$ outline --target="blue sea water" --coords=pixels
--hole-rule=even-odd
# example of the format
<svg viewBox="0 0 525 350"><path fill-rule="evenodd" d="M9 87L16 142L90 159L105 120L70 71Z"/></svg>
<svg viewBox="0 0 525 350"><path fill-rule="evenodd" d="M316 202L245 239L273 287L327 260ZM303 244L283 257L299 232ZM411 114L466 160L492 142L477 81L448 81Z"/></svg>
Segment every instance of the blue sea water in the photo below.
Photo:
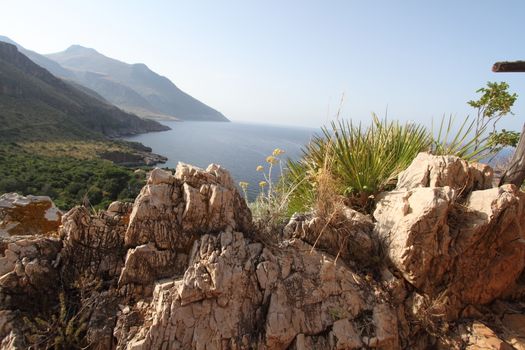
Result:
<svg viewBox="0 0 525 350"><path fill-rule="evenodd" d="M301 155L301 148L310 141L311 137L320 130L300 127L287 127L270 125L233 122L229 123L209 122L161 122L172 129L164 132L148 133L125 138L126 140L137 141L152 148L153 152L168 157L168 162L163 166L175 168L179 161L205 168L212 163L219 164L229 170L236 182L245 181L249 183L248 193L251 201L258 193L258 183L264 179L261 173L255 171L258 164L267 167L266 158L276 147L286 151L282 158L298 159ZM280 171L274 171L274 177Z"/></svg>

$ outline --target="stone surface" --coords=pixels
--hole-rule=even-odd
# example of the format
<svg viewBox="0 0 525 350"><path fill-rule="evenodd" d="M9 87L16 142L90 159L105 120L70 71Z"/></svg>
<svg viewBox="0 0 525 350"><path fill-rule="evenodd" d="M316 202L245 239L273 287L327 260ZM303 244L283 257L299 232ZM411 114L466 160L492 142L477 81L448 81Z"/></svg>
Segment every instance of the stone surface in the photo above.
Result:
<svg viewBox="0 0 525 350"><path fill-rule="evenodd" d="M129 210L125 210L124 206L121 213L113 211L109 212L100 211L96 215L92 215L86 207L75 207L63 216L60 233L64 240L64 248L61 253L63 259L68 264L67 271L72 279L81 274L86 274L110 279L118 276L123 265L125 253L124 246L124 236L129 218ZM114 210L116 205L112 204Z"/></svg>
<svg viewBox="0 0 525 350"><path fill-rule="evenodd" d="M525 222L524 209L525 195L510 184L501 187L472 192L463 204L457 202L456 191L449 187L420 187L405 191L396 191L385 194L379 202L374 215L377 221L375 231L384 242L388 256L393 264L411 284L432 298L439 296L446 310L442 310L450 319L457 318L461 308L469 304L486 304L501 296L517 279L525 267L525 247L523 240Z"/></svg>
<svg viewBox="0 0 525 350"><path fill-rule="evenodd" d="M284 237L289 238L298 238L318 248L329 252L335 256L339 256L347 262L357 262L361 265L365 265L371 263L371 257L375 256L377 247L371 237L374 225L370 217L360 213L348 207L342 207L331 219L327 224L325 218L312 214L302 214L294 215L284 229Z"/></svg>
<svg viewBox="0 0 525 350"><path fill-rule="evenodd" d="M420 187L449 187L459 192L469 193L473 190L479 190L491 188L493 180L493 171L488 165L477 163L469 163L462 159L454 156L437 156L426 153L420 153L406 170L400 173L398 177L397 190L408 190Z"/></svg>
<svg viewBox="0 0 525 350"><path fill-rule="evenodd" d="M0 237L7 237L15 235L31 235L48 234L57 233L62 213L54 204L50 198L46 196L22 196L16 193L7 193L0 196Z"/></svg>
<svg viewBox="0 0 525 350"><path fill-rule="evenodd" d="M143 285L148 285L153 283L157 279L183 274L187 266L188 256L183 253L179 253L169 250L159 250L151 243L139 246L128 250L125 261L124 267L120 275L118 283L121 286L131 283Z"/></svg>
<svg viewBox="0 0 525 350"><path fill-rule="evenodd" d="M156 285L152 301L138 313L146 313L145 320L135 327L129 324L134 314L123 315L119 320L116 333L121 341L116 348L137 349L162 348L166 343L176 349L213 349L236 348L286 349L290 346L301 349L329 348L345 349L360 346L361 340L350 319L355 318L367 308L366 295L366 282L341 263L334 264L334 258L315 250L312 254L303 254L312 247L299 240L286 241L278 252L273 252L258 243L252 243L239 232L222 232L218 236L206 235L196 241L190 259L189 267L181 279L166 280ZM396 320L378 316L376 333L380 335L386 349L396 349ZM330 346L330 337L335 346Z"/></svg>
<svg viewBox="0 0 525 350"><path fill-rule="evenodd" d="M373 218L342 206L333 220L314 215L295 215L273 243L261 238L252 226L250 213L227 171L214 164L205 170L179 163L175 174L158 169L153 170L135 203L112 202L107 211L92 212L82 207L74 208L63 216L59 236L0 236L0 349L25 349L29 347L25 335L32 330L23 322L25 316L31 319L43 312L55 315L60 308L59 295L66 287L86 319L85 341L94 349L321 349L524 349L525 334L525 285L524 194L511 185L490 189L491 168L478 164L469 164L456 158L420 155L403 175L397 190L379 195Z"/></svg>
<svg viewBox="0 0 525 350"><path fill-rule="evenodd" d="M474 322L471 327L466 349L469 350L513 350L514 348L502 340L496 335L494 331L485 325L479 322Z"/></svg>
<svg viewBox="0 0 525 350"><path fill-rule="evenodd" d="M219 166L212 164L205 170L188 165L179 163L175 175L160 169L156 169L151 173L147 184L142 190L135 202L126 234L125 241L126 246L132 247L153 242L158 249L173 249L179 251L188 251L199 234L211 232L219 232L228 228L245 231L249 231L251 227L251 214L246 204L236 189L229 173Z"/></svg>

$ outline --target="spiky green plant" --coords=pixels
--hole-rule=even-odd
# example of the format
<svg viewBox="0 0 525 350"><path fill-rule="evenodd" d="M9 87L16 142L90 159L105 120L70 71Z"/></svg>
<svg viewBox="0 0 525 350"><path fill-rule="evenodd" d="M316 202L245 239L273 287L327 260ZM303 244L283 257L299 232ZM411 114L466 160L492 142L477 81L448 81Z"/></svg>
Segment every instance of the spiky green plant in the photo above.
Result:
<svg viewBox="0 0 525 350"><path fill-rule="evenodd" d="M472 119L467 116L460 125L458 129L455 128L455 119L451 116L448 119L442 116L437 135L433 138L431 152L436 155L454 155L459 157L468 161L478 161L482 159L487 158L499 151L490 141L490 134L487 136L487 125L476 127L477 123L476 119ZM431 128L434 129L434 124Z"/></svg>
<svg viewBox="0 0 525 350"><path fill-rule="evenodd" d="M432 142L431 134L421 125L409 123L403 125L398 122L380 119L374 114L372 124L367 127L347 121L332 122L329 127L322 128L322 134L317 136L303 150L303 157L298 161L289 161L286 179L291 183L302 182L291 195L289 210L303 210L311 208L315 200L319 174L328 172L334 179L334 191L347 197L352 205L361 209L366 210L370 197L385 189L394 182L398 174L408 166L418 153L428 149Z"/></svg>

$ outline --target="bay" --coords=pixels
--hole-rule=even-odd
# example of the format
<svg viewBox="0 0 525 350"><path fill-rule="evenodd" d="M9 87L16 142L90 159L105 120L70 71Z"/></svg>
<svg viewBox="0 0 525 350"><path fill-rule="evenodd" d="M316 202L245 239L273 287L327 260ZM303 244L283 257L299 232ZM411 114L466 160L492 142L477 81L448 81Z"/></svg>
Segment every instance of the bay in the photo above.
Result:
<svg viewBox="0 0 525 350"><path fill-rule="evenodd" d="M264 179L263 174L255 170L258 165L263 165L267 170L268 164L264 161L276 147L286 151L282 158L298 159L301 155L301 148L308 143L313 135L320 130L301 127L288 127L271 125L234 122L227 123L211 122L173 122L165 121L161 123L171 127L169 131L142 134L124 138L127 140L140 142L152 148L153 152L168 157L167 163L159 166L164 167L175 168L178 162L183 162L205 168L212 163L219 164L230 171L236 183L243 181L249 182L248 193L249 199L253 200L259 192L258 183ZM273 172L273 179L276 180L279 173L278 166Z"/></svg>

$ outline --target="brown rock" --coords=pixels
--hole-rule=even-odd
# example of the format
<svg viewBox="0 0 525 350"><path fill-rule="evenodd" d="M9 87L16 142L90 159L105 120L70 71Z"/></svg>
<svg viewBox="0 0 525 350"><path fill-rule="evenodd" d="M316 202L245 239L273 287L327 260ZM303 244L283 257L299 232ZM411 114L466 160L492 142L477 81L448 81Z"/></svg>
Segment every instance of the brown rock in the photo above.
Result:
<svg viewBox="0 0 525 350"><path fill-rule="evenodd" d="M489 328L485 325L477 321L472 324L468 340L467 350L513 350L513 347L506 343L497 336L494 331Z"/></svg>
<svg viewBox="0 0 525 350"><path fill-rule="evenodd" d="M16 193L7 193L0 196L0 237L7 237L15 235L39 235L56 233L59 227L62 214L49 197L45 196L22 196Z"/></svg>
<svg viewBox="0 0 525 350"><path fill-rule="evenodd" d="M472 192L464 204L456 204L454 191L448 187L417 188L407 191L397 191L385 194L378 204L374 216L377 221L375 232L384 240L389 258L406 280L431 297L438 296L446 306L447 318L456 318L461 307L467 304L486 304L503 294L506 289L513 284L525 267L525 247L523 243L524 211L525 195L510 184L499 188Z"/></svg>

